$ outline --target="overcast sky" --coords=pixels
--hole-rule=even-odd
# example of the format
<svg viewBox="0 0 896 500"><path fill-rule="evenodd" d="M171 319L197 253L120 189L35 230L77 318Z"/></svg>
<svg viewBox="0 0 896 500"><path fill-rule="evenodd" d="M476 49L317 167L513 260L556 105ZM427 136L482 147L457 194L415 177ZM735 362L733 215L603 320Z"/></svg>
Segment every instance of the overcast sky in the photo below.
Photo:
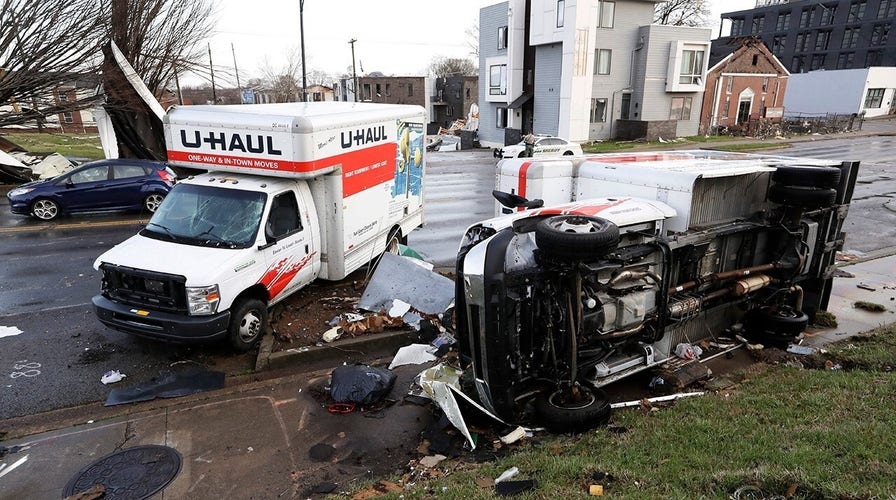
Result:
<svg viewBox="0 0 896 500"><path fill-rule="evenodd" d="M355 53L358 74L379 71L387 75L422 75L434 57L470 57L469 36L464 32L476 24L480 7L500 3L494 0L456 0L447 2L394 0L304 0L304 15L306 63L309 71L319 70L335 75L350 73L352 62L350 39L356 39ZM285 66L286 56L293 49L297 54L300 44L299 15L299 0L219 0L216 33L209 41L216 73L216 84L220 86L236 86L233 76L234 52L241 82L262 75L261 68L266 64L276 70ZM720 13L753 8L756 0L709 0L713 7L713 37L718 36L718 21ZM201 80L189 77L185 83L198 84Z"/></svg>

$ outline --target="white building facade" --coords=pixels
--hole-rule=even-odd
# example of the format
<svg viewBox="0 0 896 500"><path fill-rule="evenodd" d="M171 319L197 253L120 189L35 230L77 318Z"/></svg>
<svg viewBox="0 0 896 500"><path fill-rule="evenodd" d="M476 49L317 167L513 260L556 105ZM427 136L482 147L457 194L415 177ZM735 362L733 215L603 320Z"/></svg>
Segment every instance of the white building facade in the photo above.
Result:
<svg viewBox="0 0 896 500"><path fill-rule="evenodd" d="M651 25L657 0L510 0L480 9L480 143L495 147L519 141L520 136L530 132L560 136L579 142L604 139L631 134L633 130L644 130L660 122L667 137L696 134L708 60L711 31L707 29Z"/></svg>
<svg viewBox="0 0 896 500"><path fill-rule="evenodd" d="M793 117L832 114L863 114L866 118L896 113L896 67L871 67L857 69L812 71L807 73L794 74L790 76L784 100L785 116Z"/></svg>

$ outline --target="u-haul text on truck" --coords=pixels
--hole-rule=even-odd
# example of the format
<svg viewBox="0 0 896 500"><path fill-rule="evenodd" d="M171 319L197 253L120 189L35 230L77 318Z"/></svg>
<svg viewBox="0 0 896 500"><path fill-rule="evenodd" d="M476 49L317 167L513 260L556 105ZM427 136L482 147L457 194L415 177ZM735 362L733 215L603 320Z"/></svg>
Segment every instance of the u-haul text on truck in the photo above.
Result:
<svg viewBox="0 0 896 500"><path fill-rule="evenodd" d="M316 279L340 280L386 250L395 250L409 232L423 224L424 110L418 106L336 102L229 106L184 106L171 108L164 119L169 162L176 166L209 171L178 183L142 231L99 257L94 266L103 273L102 292L92 299L99 319L107 326L137 335L176 341L203 341L227 337L237 349L249 349L261 338L267 322L267 308Z"/></svg>

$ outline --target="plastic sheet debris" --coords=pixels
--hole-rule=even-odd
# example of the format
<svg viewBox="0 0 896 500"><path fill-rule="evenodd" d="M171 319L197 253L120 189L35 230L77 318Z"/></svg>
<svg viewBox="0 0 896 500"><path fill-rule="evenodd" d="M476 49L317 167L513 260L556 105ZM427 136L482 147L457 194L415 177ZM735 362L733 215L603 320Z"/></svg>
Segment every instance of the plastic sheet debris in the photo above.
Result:
<svg viewBox="0 0 896 500"><path fill-rule="evenodd" d="M391 391L396 379L396 375L388 369L373 367L365 365L347 365L338 367L331 373L330 395L333 400L340 403L355 403L365 405L375 403L384 397Z"/></svg>
<svg viewBox="0 0 896 500"><path fill-rule="evenodd" d="M689 360L695 360L699 358L703 351L699 346L685 343L679 343L676 347L674 352L676 356L682 359Z"/></svg>
<svg viewBox="0 0 896 500"><path fill-rule="evenodd" d="M509 433L505 435L500 437L500 441L505 444L511 444L527 436L527 429L521 426L519 426Z"/></svg>
<svg viewBox="0 0 896 500"><path fill-rule="evenodd" d="M701 396L706 393L703 391L696 391L698 392L681 393L665 396L661 396L640 400L636 400L624 402L613 403L609 406L613 409L640 406L644 402L650 403L661 402L666 402L688 397Z"/></svg>
<svg viewBox="0 0 896 500"><path fill-rule="evenodd" d="M441 363L420 373L415 379L416 384L422 388L425 394L441 408L449 422L464 435L472 450L476 448L476 441L471 434L467 426L456 397L457 396L474 408L498 422L507 425L504 421L463 393L459 387L459 378L461 371Z"/></svg>
<svg viewBox="0 0 896 500"><path fill-rule="evenodd" d="M397 299L406 302L417 311L427 314L439 314L447 310L454 300L455 286L454 282L448 278L423 268L410 261L414 259L385 253L382 257L363 294L359 303L359 308L370 311L379 311L387 309L387 304Z"/></svg>
<svg viewBox="0 0 896 500"><path fill-rule="evenodd" d="M127 376L126 375L117 370L110 370L105 373L101 378L101 382L106 385L118 382Z"/></svg>
<svg viewBox="0 0 896 500"><path fill-rule="evenodd" d="M337 326L342 326L346 324L354 322L363 320L364 316L360 314L352 313L344 313L336 316L328 322L328 326L334 327Z"/></svg>
<svg viewBox="0 0 896 500"><path fill-rule="evenodd" d="M225 373L216 371L190 370L181 372L164 372L158 377L152 379L148 382L127 388L118 388L111 390L103 406L111 406L121 404L147 401L157 398L173 398L223 388L225 380Z"/></svg>
<svg viewBox="0 0 896 500"><path fill-rule="evenodd" d="M819 351L815 348L805 346L795 345L789 345L786 350L787 352L800 355L810 355L814 354Z"/></svg>
<svg viewBox="0 0 896 500"><path fill-rule="evenodd" d="M5 337L18 335L24 332L23 331L14 326L0 326L0 338Z"/></svg>
<svg viewBox="0 0 896 500"><path fill-rule="evenodd" d="M390 370L396 367L411 364L421 364L436 360L435 356L429 352L430 346L425 344L412 344L410 345L401 347L396 354L388 367Z"/></svg>
<svg viewBox="0 0 896 500"><path fill-rule="evenodd" d="M506 470L494 480L495 484L508 480L514 477L520 473L519 469L515 466Z"/></svg>
<svg viewBox="0 0 896 500"><path fill-rule="evenodd" d="M395 318L402 317L410 311L411 305L399 299L394 299L391 306L388 310L387 314L391 317Z"/></svg>
<svg viewBox="0 0 896 500"><path fill-rule="evenodd" d="M322 336L322 340L328 343L336 340L342 336L343 330L341 327L333 327L326 331Z"/></svg>
<svg viewBox="0 0 896 500"><path fill-rule="evenodd" d="M445 455L437 454L433 455L424 457L419 461L420 465L426 468L432 468L448 458Z"/></svg>

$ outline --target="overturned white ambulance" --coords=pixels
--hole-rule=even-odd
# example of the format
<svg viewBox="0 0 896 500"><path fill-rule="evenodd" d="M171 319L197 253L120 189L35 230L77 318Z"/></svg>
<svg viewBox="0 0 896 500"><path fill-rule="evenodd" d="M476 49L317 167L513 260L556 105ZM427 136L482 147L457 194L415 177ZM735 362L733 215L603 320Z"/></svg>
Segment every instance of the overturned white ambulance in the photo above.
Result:
<svg viewBox="0 0 896 500"><path fill-rule="evenodd" d="M472 376L471 390L487 408L506 419L517 420L530 400L542 422L561 430L597 423L609 416L609 403L599 387L670 360L678 344L693 344L709 337L730 336L729 327L742 322L747 334L766 344L785 345L806 328L808 317L827 307L836 252L844 243L842 228L857 176L858 163L701 151L619 154L528 161L514 158L498 163L497 181L498 217L470 226L462 242L457 261L457 327L462 361Z"/></svg>
<svg viewBox="0 0 896 500"><path fill-rule="evenodd" d="M96 313L103 324L125 332L158 339L187 342L228 338L234 347L247 351L259 340L265 330L268 308L316 279L340 280L386 250L395 250L411 231L423 224L424 110L418 106L330 102L232 106L185 106L171 108L164 119L169 161L172 165L210 171L177 183L143 230L100 256L93 265L103 273L101 293L93 298Z"/></svg>

